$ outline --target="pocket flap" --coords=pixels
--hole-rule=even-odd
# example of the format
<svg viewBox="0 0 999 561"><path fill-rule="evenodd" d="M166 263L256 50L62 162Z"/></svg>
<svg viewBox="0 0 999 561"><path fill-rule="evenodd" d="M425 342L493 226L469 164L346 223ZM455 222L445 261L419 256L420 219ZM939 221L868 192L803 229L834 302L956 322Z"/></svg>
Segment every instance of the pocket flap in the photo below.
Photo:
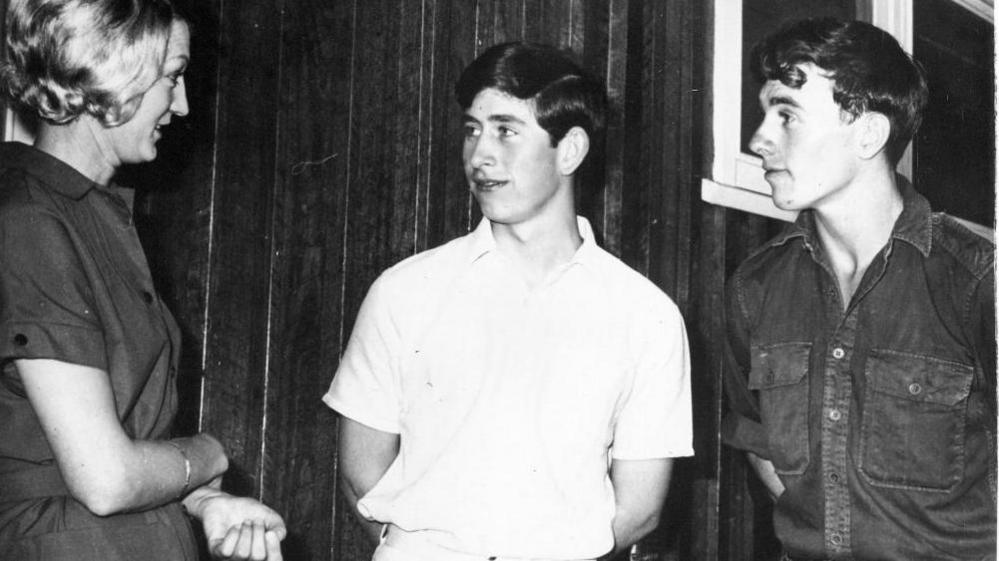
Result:
<svg viewBox="0 0 999 561"><path fill-rule="evenodd" d="M754 346L752 350L751 367L749 378L749 389L760 390L789 385L797 384L807 375L810 351L812 344L808 342L791 342L762 346Z"/></svg>
<svg viewBox="0 0 999 561"><path fill-rule="evenodd" d="M873 350L869 356L865 368L865 375L869 389L917 402L937 403L945 405L955 405L969 395L974 372L973 366L936 358L884 350Z"/></svg>

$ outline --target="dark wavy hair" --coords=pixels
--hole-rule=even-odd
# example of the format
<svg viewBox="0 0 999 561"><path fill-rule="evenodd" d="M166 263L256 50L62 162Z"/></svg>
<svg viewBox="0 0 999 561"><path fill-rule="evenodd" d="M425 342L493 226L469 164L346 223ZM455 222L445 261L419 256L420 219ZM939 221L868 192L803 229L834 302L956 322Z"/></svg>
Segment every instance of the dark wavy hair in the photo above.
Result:
<svg viewBox="0 0 999 561"><path fill-rule="evenodd" d="M526 42L511 42L496 45L486 50L463 71L455 87L457 102L463 110L467 110L481 90L491 88L533 103L535 116L539 124L549 134L553 148L572 127L579 126L591 137L591 144L596 143L603 133L607 103L605 89L602 83L586 72L565 53L549 45Z"/></svg>
<svg viewBox="0 0 999 561"><path fill-rule="evenodd" d="M778 80L789 87L800 88L807 78L798 65L810 63L827 72L833 83L833 100L854 119L866 111L882 113L889 119L891 126L890 136L886 145L886 156L892 165L896 164L920 125L928 97L927 83L921 67L907 54L890 34L866 22L837 20L832 18L813 18L790 23L756 45L751 54L751 70L758 81Z"/></svg>
<svg viewBox="0 0 999 561"><path fill-rule="evenodd" d="M0 90L8 98L51 122L66 123L85 113L93 115L106 126L116 126L129 120L137 109L144 93L161 75L173 21L182 19L168 0L10 0L6 16L6 38L7 62L0 65Z"/></svg>

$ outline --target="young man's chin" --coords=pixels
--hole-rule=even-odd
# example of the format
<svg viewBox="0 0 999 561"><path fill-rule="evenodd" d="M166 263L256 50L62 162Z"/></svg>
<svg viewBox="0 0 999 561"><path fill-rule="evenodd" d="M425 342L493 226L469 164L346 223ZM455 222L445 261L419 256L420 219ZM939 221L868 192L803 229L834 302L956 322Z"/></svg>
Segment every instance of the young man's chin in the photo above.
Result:
<svg viewBox="0 0 999 561"><path fill-rule="evenodd" d="M781 210L791 212L798 212L805 209L798 204L794 201L782 200L772 196L772 199L774 206Z"/></svg>
<svg viewBox="0 0 999 561"><path fill-rule="evenodd" d="M788 188L784 185L780 183L768 181L771 188L771 197L772 201L777 208L787 211L795 211L800 210L798 203Z"/></svg>
<svg viewBox="0 0 999 561"><path fill-rule="evenodd" d="M475 197L483 216L493 222L505 223L509 221L512 214L512 210L501 206L494 201L490 201L488 197L482 196L477 193Z"/></svg>

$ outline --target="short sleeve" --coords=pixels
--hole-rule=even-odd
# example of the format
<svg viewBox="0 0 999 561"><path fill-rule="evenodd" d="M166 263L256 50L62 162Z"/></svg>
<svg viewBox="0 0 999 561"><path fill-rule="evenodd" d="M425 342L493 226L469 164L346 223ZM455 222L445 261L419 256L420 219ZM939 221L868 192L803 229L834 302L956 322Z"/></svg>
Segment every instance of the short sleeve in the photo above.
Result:
<svg viewBox="0 0 999 561"><path fill-rule="evenodd" d="M663 296L664 303L653 308L659 311L640 324L637 337L641 337L635 364L635 374L632 388L620 411L615 428L611 456L618 460L638 460L689 456L693 455L690 377L690 363L687 337L682 319L674 304Z"/></svg>
<svg viewBox="0 0 999 561"><path fill-rule="evenodd" d="M7 206L0 211L0 361L22 358L47 358L104 369L108 368L100 319L95 312L93 293L81 258L79 241L61 219L51 211L37 205L25 203Z"/></svg>
<svg viewBox="0 0 999 561"><path fill-rule="evenodd" d="M383 276L373 284L361 306L347 347L328 391L322 399L327 405L342 415L375 429L391 433L400 433L401 391L399 385L398 363L401 341L397 325L392 316Z"/></svg>

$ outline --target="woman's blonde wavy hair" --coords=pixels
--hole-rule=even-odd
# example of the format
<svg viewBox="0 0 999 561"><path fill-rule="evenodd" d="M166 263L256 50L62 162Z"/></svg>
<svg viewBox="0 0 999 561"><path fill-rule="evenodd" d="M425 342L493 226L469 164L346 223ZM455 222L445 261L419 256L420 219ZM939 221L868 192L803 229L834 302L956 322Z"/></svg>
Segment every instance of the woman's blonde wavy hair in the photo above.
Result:
<svg viewBox="0 0 999 561"><path fill-rule="evenodd" d="M161 75L173 20L179 18L168 0L11 0L6 14L6 36L7 60L0 64L0 90L12 101L36 113L43 119L58 124L70 122L85 113L94 116L106 126L113 127L128 121L135 114L144 94Z"/></svg>

